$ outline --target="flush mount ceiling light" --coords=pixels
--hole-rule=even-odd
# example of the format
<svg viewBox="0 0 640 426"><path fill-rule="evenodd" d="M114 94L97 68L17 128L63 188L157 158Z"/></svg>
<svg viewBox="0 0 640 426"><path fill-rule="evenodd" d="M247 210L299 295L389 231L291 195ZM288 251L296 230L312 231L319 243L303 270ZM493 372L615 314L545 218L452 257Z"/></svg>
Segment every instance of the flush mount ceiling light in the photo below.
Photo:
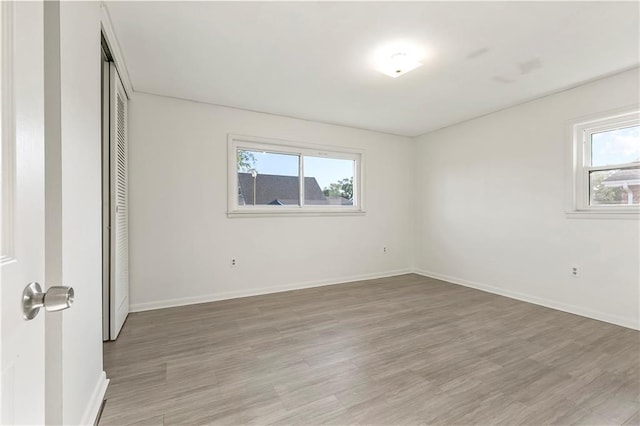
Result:
<svg viewBox="0 0 640 426"><path fill-rule="evenodd" d="M415 47L407 44L395 43L380 48L376 55L376 67L380 72L393 78L396 78L409 72L423 65L420 61L423 57L423 53Z"/></svg>
<svg viewBox="0 0 640 426"><path fill-rule="evenodd" d="M413 58L411 58L406 52L396 52L389 57L386 63L383 64L379 69L380 72L393 78L396 78L423 65L421 63Z"/></svg>

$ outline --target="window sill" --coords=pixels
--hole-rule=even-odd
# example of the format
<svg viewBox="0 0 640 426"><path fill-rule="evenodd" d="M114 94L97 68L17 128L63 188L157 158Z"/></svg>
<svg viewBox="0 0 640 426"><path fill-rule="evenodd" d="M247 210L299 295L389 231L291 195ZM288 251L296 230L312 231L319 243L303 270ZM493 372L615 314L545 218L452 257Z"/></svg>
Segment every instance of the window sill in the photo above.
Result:
<svg viewBox="0 0 640 426"><path fill-rule="evenodd" d="M612 210L601 211L593 210L589 211L583 210L585 211L576 210L578 211L569 211L565 213L566 217L569 219L596 219L619 220L640 220L640 211L636 210L632 211L610 211Z"/></svg>
<svg viewBox="0 0 640 426"><path fill-rule="evenodd" d="M265 217L312 217L323 216L327 217L332 216L364 216L367 212L363 210L324 210L306 209L308 210L268 211L262 210L256 211L237 211L227 212L227 218L242 218Z"/></svg>

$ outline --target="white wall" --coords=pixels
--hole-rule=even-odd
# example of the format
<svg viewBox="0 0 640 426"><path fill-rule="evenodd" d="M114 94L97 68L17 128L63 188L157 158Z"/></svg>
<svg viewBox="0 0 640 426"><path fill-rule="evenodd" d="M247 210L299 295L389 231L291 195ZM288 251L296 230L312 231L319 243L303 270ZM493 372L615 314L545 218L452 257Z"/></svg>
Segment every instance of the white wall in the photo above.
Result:
<svg viewBox="0 0 640 426"><path fill-rule="evenodd" d="M267 292L407 272L411 265L412 231L410 218L414 195L412 183L411 158L413 145L410 139L373 132L150 95L136 93L130 104L130 294L132 311ZM329 145L339 145L366 149L365 194L367 212L365 216L311 217L227 218L227 133L250 135ZM230 268L230 258L238 259L238 267ZM381 252L384 245L389 247L388 255Z"/></svg>
<svg viewBox="0 0 640 426"><path fill-rule="evenodd" d="M424 274L631 327L639 328L639 222L634 220L574 219L566 217L566 130L568 120L638 102L638 73L636 69L416 138L413 143L410 139L372 132L137 93L130 104L130 261L132 310L142 310L406 272L412 269ZM229 132L305 142L365 148L367 156L366 217L226 218L226 137ZM570 267L580 267L580 278L570 277ZM230 258L238 258L238 267L230 268ZM389 255L381 254L384 244L391 248Z"/></svg>
<svg viewBox="0 0 640 426"><path fill-rule="evenodd" d="M60 58L62 221L62 284L75 288L76 297L73 306L63 313L62 330L62 389L63 395L62 420L64 424L92 423L102 400L106 379L102 368L101 277L101 132L100 73L101 60L100 39L100 6L98 2L60 2Z"/></svg>
<svg viewBox="0 0 640 426"><path fill-rule="evenodd" d="M567 131L567 120L638 103L639 75L636 69L422 136L417 139L415 165L417 173L416 266L420 273L635 328L639 327L640 245L640 226L637 220L574 219L565 216L567 193L565 184ZM580 278L569 276L572 264L580 268Z"/></svg>

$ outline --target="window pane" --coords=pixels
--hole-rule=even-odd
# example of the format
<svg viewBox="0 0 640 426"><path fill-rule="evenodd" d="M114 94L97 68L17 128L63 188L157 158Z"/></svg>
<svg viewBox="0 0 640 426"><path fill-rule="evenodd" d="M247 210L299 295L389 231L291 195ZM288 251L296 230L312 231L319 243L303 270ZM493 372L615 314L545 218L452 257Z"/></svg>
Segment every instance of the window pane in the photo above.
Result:
<svg viewBox="0 0 640 426"><path fill-rule="evenodd" d="M627 205L632 204L636 205L640 204L640 168L635 168L631 169L623 169L600 171L595 171L590 173L590 205Z"/></svg>
<svg viewBox="0 0 640 426"><path fill-rule="evenodd" d="M630 127L592 134L591 139L591 166L599 166L621 164L640 161L640 126Z"/></svg>
<svg viewBox="0 0 640 426"><path fill-rule="evenodd" d="M355 165L355 160L336 159L332 158L305 156L304 161L305 187L305 205L311 205L354 206L353 182Z"/></svg>
<svg viewBox="0 0 640 426"><path fill-rule="evenodd" d="M238 206L253 205L273 205L278 206L299 205L299 156L295 155L256 151L238 149L237 153L238 175Z"/></svg>

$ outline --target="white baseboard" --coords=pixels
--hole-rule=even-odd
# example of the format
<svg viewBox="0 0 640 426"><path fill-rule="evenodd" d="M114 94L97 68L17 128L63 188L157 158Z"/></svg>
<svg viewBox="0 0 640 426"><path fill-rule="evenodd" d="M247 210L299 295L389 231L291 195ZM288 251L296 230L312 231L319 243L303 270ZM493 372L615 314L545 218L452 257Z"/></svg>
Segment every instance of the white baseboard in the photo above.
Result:
<svg viewBox="0 0 640 426"><path fill-rule="evenodd" d="M464 286L522 301L574 314L581 316L606 322L632 329L640 330L640 323L635 319L593 310L586 308L539 297L502 288L445 275L434 272L418 269L414 269L413 272L420 275Z"/></svg>
<svg viewBox="0 0 640 426"><path fill-rule="evenodd" d="M139 312L173 307L268 294L301 289L341 284L370 279L383 278L412 273L487 292L538 305L614 324L640 331L640 324L637 320L560 302L506 289L420 269L401 269L390 271L323 280L312 281L278 286L217 293L205 295L133 304L129 307L131 312Z"/></svg>
<svg viewBox="0 0 640 426"><path fill-rule="evenodd" d="M89 403L82 418L81 424L84 425L93 426L99 413L108 385L109 381L106 377L106 373L102 371L89 401Z"/></svg>
<svg viewBox="0 0 640 426"><path fill-rule="evenodd" d="M148 302L142 303L135 303L130 306L130 312L139 312L202 303L246 297L316 287L343 284L356 281L389 277L412 273L410 269L391 270L390 271L323 280L312 281L278 286L217 293L205 295Z"/></svg>

